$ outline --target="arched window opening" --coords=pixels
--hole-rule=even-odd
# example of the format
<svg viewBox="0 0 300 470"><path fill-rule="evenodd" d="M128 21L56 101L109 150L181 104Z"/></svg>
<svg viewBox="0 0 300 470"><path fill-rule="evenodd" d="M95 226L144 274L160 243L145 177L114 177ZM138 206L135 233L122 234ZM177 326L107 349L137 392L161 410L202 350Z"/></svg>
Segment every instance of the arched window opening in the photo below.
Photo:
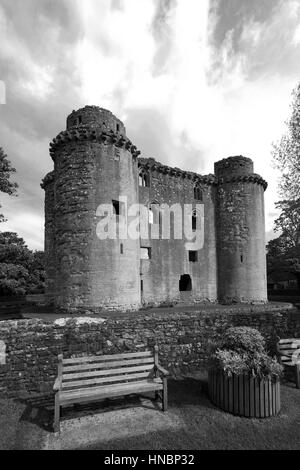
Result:
<svg viewBox="0 0 300 470"><path fill-rule="evenodd" d="M183 292L184 291L192 291L192 281L190 275L186 274L182 275L181 275L179 283L179 291Z"/></svg>
<svg viewBox="0 0 300 470"><path fill-rule="evenodd" d="M203 192L200 187L196 186L194 188L194 199L199 201L203 201Z"/></svg>
<svg viewBox="0 0 300 470"><path fill-rule="evenodd" d="M142 172L139 175L139 186L142 187L150 187L150 177L148 173Z"/></svg>

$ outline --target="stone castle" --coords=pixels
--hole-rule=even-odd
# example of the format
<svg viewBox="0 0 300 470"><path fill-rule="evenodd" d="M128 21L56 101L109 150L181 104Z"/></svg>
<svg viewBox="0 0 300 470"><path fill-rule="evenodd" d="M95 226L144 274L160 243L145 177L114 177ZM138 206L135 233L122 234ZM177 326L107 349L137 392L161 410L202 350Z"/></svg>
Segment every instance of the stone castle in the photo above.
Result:
<svg viewBox="0 0 300 470"><path fill-rule="evenodd" d="M42 185L45 191L45 224L46 292L47 300L60 310L77 313L96 313L105 310L135 310L148 305L166 305L178 302L191 303L206 301L217 302L267 302L264 209L264 194L267 184L261 177L253 172L253 161L241 156L230 157L215 163L215 173L206 176L163 165L151 158L140 158L140 153L127 136L123 123L109 111L95 106L87 106L70 114L67 119L67 130L60 133L50 144L50 154L54 162L54 170L44 178ZM200 249L187 249L186 238L176 238L171 219L171 238L165 240L159 231L159 238L121 237L119 233L115 238L100 239L97 231L100 219L99 204L109 204L116 224L123 211L123 199L129 206L139 203L149 209L149 225L156 223L160 230L160 204L202 207L201 218L193 211L191 221L193 231L201 223L203 238Z"/></svg>

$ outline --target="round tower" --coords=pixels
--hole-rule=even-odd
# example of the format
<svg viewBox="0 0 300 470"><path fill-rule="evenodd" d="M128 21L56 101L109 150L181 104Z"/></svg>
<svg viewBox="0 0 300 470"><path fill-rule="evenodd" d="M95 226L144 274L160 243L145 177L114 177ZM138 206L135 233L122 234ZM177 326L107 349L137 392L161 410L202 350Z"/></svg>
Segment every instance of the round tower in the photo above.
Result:
<svg viewBox="0 0 300 470"><path fill-rule="evenodd" d="M220 301L233 302L267 302L266 262L265 237L264 194L267 184L261 177L253 172L253 163L251 159L241 156L227 158L215 163L215 174L218 180L216 213L217 233L218 283L218 297Z"/></svg>
<svg viewBox="0 0 300 470"><path fill-rule="evenodd" d="M137 159L139 152L126 136L124 124L109 111L93 106L86 106L67 117L67 130L60 133L50 145L50 153L54 161L55 238L55 263L56 267L55 288L55 304L57 308L73 312L98 312L104 309L137 309L140 305L139 258L139 241L124 237L120 239L118 229L118 222L121 214L126 212L128 207L138 202ZM111 234L105 239L99 235L99 224L104 217L103 204L107 205L111 211L106 213L107 220L115 221L116 227L115 235Z"/></svg>

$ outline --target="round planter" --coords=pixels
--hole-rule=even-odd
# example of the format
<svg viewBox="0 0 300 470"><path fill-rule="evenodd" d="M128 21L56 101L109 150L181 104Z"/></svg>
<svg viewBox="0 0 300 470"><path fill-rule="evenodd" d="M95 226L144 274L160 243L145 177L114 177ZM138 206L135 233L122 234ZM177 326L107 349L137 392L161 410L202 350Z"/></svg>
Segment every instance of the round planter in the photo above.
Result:
<svg viewBox="0 0 300 470"><path fill-rule="evenodd" d="M208 377L209 396L212 402L223 410L236 415L247 417L263 418L275 416L279 413L281 405L280 396L280 383L279 379L274 380L266 379L254 378L248 375L233 375L229 377L221 370L210 369Z"/></svg>

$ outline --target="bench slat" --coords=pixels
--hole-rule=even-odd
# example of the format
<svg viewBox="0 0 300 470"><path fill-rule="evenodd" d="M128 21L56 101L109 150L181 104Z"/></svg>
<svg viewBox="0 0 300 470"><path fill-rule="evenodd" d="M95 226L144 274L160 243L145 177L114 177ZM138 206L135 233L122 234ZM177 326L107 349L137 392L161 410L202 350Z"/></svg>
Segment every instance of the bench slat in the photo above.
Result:
<svg viewBox="0 0 300 470"><path fill-rule="evenodd" d="M67 372L84 370L93 369L106 369L116 367L133 365L148 364L154 364L154 360L152 356L148 358L138 359L132 359L110 362L102 362L86 364L83 364L63 367L63 373Z"/></svg>
<svg viewBox="0 0 300 470"><path fill-rule="evenodd" d="M62 386L63 390L71 389L75 389L78 387L84 388L87 386L94 386L94 385L106 383L106 385L103 385L103 388L112 384L115 385L119 384L122 385L129 383L135 383L139 381L136 379L144 379L149 378L149 373L143 373L141 374L136 374L120 376L115 377L103 378L98 378L69 382L64 382ZM152 381L150 382L156 381L161 383L161 379L148 379ZM133 382L128 382L130 380Z"/></svg>
<svg viewBox="0 0 300 470"><path fill-rule="evenodd" d="M163 384L155 382L139 381L141 382L135 382L131 384L115 385L104 387L95 388L95 387L83 389L59 392L59 398L61 404L73 403L77 401L82 402L86 401L90 401L91 399L95 400L103 398L107 398L115 396L119 396L131 394L136 394L156 390L163 390Z"/></svg>
<svg viewBox="0 0 300 470"><path fill-rule="evenodd" d="M99 370L97 374L99 376L104 376L120 374L127 373L131 373L141 371L148 371L152 369L153 369L153 364L146 364L144 365L136 366L119 368L117 369L113 369ZM64 374L63 377L63 381L68 380L68 374Z"/></svg>
<svg viewBox="0 0 300 470"><path fill-rule="evenodd" d="M152 351L143 351L141 352L127 353L108 355L89 356L83 357L64 359L63 360L63 364L78 364L82 363L98 361L101 362L105 361L121 359L132 358L136 357L137 358L142 357L140 358L147 357L153 357L153 355Z"/></svg>
<svg viewBox="0 0 300 470"><path fill-rule="evenodd" d="M300 338L292 338L288 339L281 339L279 340L279 344L289 343L296 342L300 342Z"/></svg>
<svg viewBox="0 0 300 470"><path fill-rule="evenodd" d="M65 381L62 384L62 388L66 388L72 386L74 386L74 384L81 384L85 382L89 381L93 384L93 381L97 380L97 383L107 383L120 382L128 380L135 380L141 378L146 378L150 376L150 371L146 371L148 372L141 372L133 374L123 374L115 376L93 377L92 378L86 377L81 380L77 380Z"/></svg>
<svg viewBox="0 0 300 470"><path fill-rule="evenodd" d="M91 371L88 371L76 373L69 373L64 375L63 377L63 381L70 381L80 379L87 379L95 377L99 377L101 375L101 371L95 370ZM135 371L133 371L130 368L129 375L133 375ZM149 375L150 372L148 370L147 372L143 372L144 373ZM122 369L122 373L124 370L125 369ZM141 372L139 372L139 373L143 373Z"/></svg>
<svg viewBox="0 0 300 470"><path fill-rule="evenodd" d="M284 355L291 354L292 354L300 348L294 348L292 349L280 349L280 353Z"/></svg>

